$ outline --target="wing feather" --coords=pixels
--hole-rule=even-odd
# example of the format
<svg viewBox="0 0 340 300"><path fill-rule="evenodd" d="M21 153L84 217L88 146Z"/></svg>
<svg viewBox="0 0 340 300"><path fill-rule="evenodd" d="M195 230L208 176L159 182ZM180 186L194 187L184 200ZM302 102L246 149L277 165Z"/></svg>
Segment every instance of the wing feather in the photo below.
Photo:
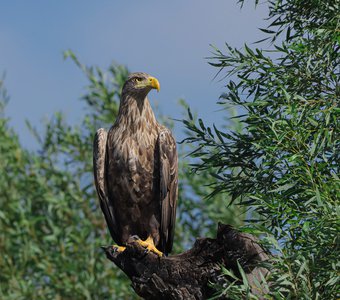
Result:
<svg viewBox="0 0 340 300"><path fill-rule="evenodd" d="M161 213L161 224L160 228L161 240L160 239L161 247L165 253L169 253L172 249L175 227L176 211L178 192L178 159L177 155L176 142L172 135L170 130L163 128L158 137L159 156L160 176L160 191Z"/></svg>
<svg viewBox="0 0 340 300"><path fill-rule="evenodd" d="M115 220L113 207L109 199L106 184L105 174L106 162L106 149L107 137L108 135L104 128L100 128L95 135L93 149L93 163L94 179L96 188L100 202L100 205L113 240L117 241L118 239L117 225Z"/></svg>

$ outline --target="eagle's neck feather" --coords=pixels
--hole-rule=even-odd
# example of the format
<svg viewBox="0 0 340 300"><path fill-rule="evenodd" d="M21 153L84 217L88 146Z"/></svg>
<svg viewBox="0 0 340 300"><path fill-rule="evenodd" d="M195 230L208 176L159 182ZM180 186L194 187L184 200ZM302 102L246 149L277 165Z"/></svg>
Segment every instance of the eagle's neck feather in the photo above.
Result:
<svg viewBox="0 0 340 300"><path fill-rule="evenodd" d="M148 98L147 99L146 95L144 99L139 99L129 95L127 95L122 97L120 105L118 114L117 121L119 125L129 129L133 132L141 131L156 127L157 122Z"/></svg>

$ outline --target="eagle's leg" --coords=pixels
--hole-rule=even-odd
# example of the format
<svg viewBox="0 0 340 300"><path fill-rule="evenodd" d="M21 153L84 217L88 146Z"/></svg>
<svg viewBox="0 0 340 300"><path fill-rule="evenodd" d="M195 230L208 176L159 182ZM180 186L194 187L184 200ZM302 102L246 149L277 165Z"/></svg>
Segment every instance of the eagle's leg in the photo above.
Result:
<svg viewBox="0 0 340 300"><path fill-rule="evenodd" d="M115 252L123 252L126 248L127 247L115 245L112 245L112 249L113 248Z"/></svg>
<svg viewBox="0 0 340 300"><path fill-rule="evenodd" d="M146 248L147 251L149 251L153 252L160 257L162 257L165 255L162 252L157 249L155 245L152 237L150 236L144 241L140 239L139 238L136 242L143 247Z"/></svg>

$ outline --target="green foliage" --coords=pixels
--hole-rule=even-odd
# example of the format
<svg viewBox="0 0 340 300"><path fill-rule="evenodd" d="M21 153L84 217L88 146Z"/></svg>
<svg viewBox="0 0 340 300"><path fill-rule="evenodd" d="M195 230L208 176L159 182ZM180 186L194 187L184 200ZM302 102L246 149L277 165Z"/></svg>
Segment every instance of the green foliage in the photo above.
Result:
<svg viewBox="0 0 340 300"><path fill-rule="evenodd" d="M122 273L113 267L103 256L100 246L110 244L111 240L107 234L106 227L98 205L92 184L92 138L96 121L101 122L101 115L94 113L86 116L81 127L69 127L58 112L46 125L45 135L41 137L31 128L40 142L41 149L36 153L27 151L20 146L17 135L8 126L8 121L4 118L0 118L0 160L1 164L0 201L1 208L0 215L0 270L0 299L116 299L133 298L133 293ZM93 80L88 93L96 93L98 87L96 83L100 75L91 69L86 69ZM102 100L113 113L117 110L117 104L113 105L108 97ZM122 75L124 70L120 67L114 70Z"/></svg>
<svg viewBox="0 0 340 300"><path fill-rule="evenodd" d="M215 169L214 194L230 193L233 201L260 216L248 226L248 230L263 234L263 241L275 254L271 271L269 298L282 299L335 299L339 291L339 207L340 123L339 46L340 28L339 1L269 1L269 19L273 21L264 31L274 43L279 37L284 40L279 44L273 44L270 50L252 49L246 45L242 51L227 45L227 54L215 48L215 54L211 59L211 64L219 69L220 74L232 78L226 83L227 91L221 96L220 105L237 107L241 114L237 117L243 125L242 132L207 127L201 119L197 122L191 117L183 121L192 134L186 141L195 145L196 149L192 155L200 161L193 166L198 171ZM229 291L228 296L232 297L235 293Z"/></svg>
<svg viewBox="0 0 340 300"><path fill-rule="evenodd" d="M192 145L181 143L179 147L179 199L177 219L178 225L176 229L176 240L182 241L179 248L175 248L178 244L174 248L182 250L188 248L194 242L195 238L205 236L216 237L217 223L221 222L232 225L237 227L243 224L244 216L244 209L233 205L226 204L230 198L228 194L214 194L214 188L215 178L211 176L212 172L210 168L202 170L198 172L192 167L195 165L195 158L188 155L196 150ZM180 104L185 110L189 111L193 120L197 120L197 115L191 113L188 105L184 100L180 100ZM185 136L192 137L192 131L184 131ZM233 128L237 129L238 121L232 124Z"/></svg>

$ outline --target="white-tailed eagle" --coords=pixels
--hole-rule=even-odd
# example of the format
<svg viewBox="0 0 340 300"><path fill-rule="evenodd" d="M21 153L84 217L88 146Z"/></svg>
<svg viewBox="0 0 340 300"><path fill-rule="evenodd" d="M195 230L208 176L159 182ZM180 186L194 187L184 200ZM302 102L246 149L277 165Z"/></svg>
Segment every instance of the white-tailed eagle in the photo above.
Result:
<svg viewBox="0 0 340 300"><path fill-rule="evenodd" d="M160 86L158 80L145 73L138 72L130 74L123 87L118 115L114 124L107 133L103 127L97 131L94 141L93 163L95 183L103 213L113 240L120 246L124 246L134 236L139 236L141 244L159 255L169 253L172 248L174 235L177 197L178 193L178 169L176 143L171 131L157 122L147 96L151 89L159 90ZM117 247L117 250L122 251L125 247Z"/></svg>

